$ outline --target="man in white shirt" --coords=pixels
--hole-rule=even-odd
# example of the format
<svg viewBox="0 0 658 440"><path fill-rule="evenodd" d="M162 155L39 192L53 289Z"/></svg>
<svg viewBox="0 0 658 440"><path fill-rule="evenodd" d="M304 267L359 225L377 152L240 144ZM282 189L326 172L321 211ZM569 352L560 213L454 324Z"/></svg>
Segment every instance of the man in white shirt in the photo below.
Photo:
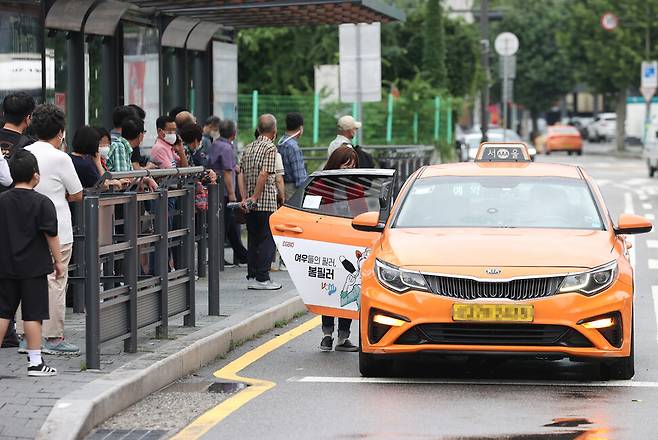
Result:
<svg viewBox="0 0 658 440"><path fill-rule="evenodd" d="M60 149L64 140L65 118L63 111L51 104L44 104L36 107L32 115L32 127L39 141L25 148L37 157L40 173L40 180L35 190L51 199L57 211L58 231L64 268L64 277L57 279L54 273L48 276L49 302L49 311L50 319L43 322L43 352L48 354L75 355L81 353L78 347L64 340L64 323L66 304L66 290L68 279L68 267L72 253L73 237L71 214L68 203L82 200L83 189L70 156ZM19 352L26 348L23 340ZM20 325L17 333L23 333Z"/></svg>
<svg viewBox="0 0 658 440"><path fill-rule="evenodd" d="M12 182L12 179L7 161L1 153L0 155L0 185L7 187L11 186Z"/></svg>
<svg viewBox="0 0 658 440"><path fill-rule="evenodd" d="M345 144L352 146L352 140L355 136L358 130L362 127L362 123L356 120L349 114L338 119L337 124L337 137L329 144L328 153L328 158L332 154L334 150Z"/></svg>

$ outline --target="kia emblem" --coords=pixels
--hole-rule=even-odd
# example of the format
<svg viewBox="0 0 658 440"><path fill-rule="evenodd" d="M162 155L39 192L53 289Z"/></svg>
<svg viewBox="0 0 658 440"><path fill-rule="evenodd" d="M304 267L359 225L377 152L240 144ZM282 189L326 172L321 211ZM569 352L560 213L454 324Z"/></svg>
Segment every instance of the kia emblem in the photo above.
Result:
<svg viewBox="0 0 658 440"><path fill-rule="evenodd" d="M487 268L486 270L485 268L485 273L489 274L490 275L498 275L502 273L502 269L498 268Z"/></svg>

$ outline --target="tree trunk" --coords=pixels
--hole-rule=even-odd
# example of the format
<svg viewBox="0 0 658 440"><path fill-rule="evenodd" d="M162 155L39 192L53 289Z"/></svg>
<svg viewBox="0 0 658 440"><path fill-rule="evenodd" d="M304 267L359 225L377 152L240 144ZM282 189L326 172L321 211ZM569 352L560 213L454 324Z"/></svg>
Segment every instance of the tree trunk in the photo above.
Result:
<svg viewBox="0 0 658 440"><path fill-rule="evenodd" d="M626 110L627 91L628 90L624 89L619 92L617 96L616 107L616 142L618 151L625 151L625 132Z"/></svg>
<svg viewBox="0 0 658 440"><path fill-rule="evenodd" d="M538 130L538 112L535 110L531 109L530 113L532 122L532 131L529 136L530 140L534 143L534 138L538 136L539 135Z"/></svg>

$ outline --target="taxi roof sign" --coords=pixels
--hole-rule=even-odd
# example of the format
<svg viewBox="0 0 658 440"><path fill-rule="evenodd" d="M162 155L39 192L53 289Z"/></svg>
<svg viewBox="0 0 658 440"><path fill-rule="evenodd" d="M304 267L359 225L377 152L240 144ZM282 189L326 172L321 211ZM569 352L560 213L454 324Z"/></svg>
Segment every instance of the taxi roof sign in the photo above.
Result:
<svg viewBox="0 0 658 440"><path fill-rule="evenodd" d="M531 159L526 144L519 142L483 142L480 146L476 156L475 162L501 162L508 163L531 162Z"/></svg>

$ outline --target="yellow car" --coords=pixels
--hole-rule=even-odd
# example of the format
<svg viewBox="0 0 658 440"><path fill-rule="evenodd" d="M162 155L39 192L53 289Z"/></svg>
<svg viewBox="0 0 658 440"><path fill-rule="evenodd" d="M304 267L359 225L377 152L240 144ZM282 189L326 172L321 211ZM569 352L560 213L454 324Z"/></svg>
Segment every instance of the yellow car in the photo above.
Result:
<svg viewBox="0 0 658 440"><path fill-rule="evenodd" d="M605 378L628 379L634 375L633 328L633 270L630 264L625 235L651 231L651 222L636 215L621 215L616 223L611 219L598 187L581 167L531 162L524 143L483 143L474 163L444 164L420 168L404 184L397 195L393 170L342 170L314 173L305 187L271 217L270 223L279 249L294 283L311 312L359 319L360 344L359 365L363 376L386 374L394 358L422 353L459 354L517 354L600 361Z"/></svg>

